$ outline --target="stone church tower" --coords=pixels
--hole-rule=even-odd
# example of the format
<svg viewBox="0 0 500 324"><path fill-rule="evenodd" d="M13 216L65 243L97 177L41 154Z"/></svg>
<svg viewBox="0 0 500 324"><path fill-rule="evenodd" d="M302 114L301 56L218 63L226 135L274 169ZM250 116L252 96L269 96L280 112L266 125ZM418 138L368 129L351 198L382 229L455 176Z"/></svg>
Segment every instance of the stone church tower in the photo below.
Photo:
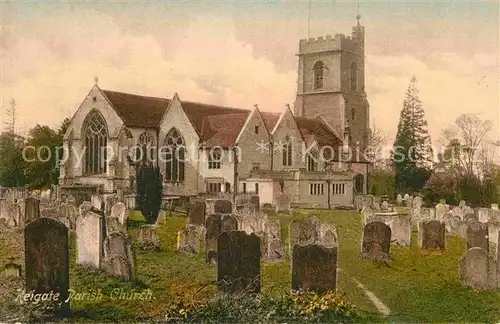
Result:
<svg viewBox="0 0 500 324"><path fill-rule="evenodd" d="M369 121L369 105L366 97L365 86L364 27L360 25L359 21L361 17L357 15L357 25L352 28L352 36L346 36L342 34L332 36L304 39L300 41L298 55L299 59L298 70L297 95L294 110L296 116L315 118L320 116L332 127L339 137L351 146L358 146L361 152L369 145L370 136Z"/></svg>

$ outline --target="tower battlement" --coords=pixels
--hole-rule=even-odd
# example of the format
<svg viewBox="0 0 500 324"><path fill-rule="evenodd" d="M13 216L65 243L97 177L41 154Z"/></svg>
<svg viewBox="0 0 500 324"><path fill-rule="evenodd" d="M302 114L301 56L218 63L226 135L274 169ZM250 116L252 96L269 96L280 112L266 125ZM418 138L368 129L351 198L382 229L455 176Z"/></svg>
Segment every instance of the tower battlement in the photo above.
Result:
<svg viewBox="0 0 500 324"><path fill-rule="evenodd" d="M316 37L312 37L305 39L301 39L299 43L299 55L318 52L347 50L354 53L363 55L364 49L364 29L361 27L353 27L352 37L348 35L340 34L336 34L335 36L329 35Z"/></svg>

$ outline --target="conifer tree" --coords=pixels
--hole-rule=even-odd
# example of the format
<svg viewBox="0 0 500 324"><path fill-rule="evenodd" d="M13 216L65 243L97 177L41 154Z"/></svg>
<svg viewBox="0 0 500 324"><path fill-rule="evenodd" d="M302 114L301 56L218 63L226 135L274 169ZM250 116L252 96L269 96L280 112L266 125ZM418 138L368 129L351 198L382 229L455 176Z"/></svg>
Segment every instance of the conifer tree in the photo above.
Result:
<svg viewBox="0 0 500 324"><path fill-rule="evenodd" d="M433 163L433 154L430 137L428 133L427 126L421 101L418 96L417 82L415 76L413 76L406 92L403 107L401 111L398 129L393 149L393 160L396 178L396 187L399 192L405 192L410 193L422 189L430 174Z"/></svg>
<svg viewBox="0 0 500 324"><path fill-rule="evenodd" d="M163 189L161 172L158 168L147 162L142 161L137 170L136 184L137 196L137 204L139 209L145 218L148 224L154 224L158 217L161 207Z"/></svg>

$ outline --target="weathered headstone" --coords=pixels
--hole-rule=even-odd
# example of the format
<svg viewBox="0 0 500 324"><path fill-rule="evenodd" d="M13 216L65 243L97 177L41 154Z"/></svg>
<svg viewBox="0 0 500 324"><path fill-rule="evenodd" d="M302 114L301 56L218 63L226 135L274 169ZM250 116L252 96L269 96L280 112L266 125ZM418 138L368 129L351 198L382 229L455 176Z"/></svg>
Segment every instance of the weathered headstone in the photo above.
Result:
<svg viewBox="0 0 500 324"><path fill-rule="evenodd" d="M380 206L381 210L385 212L388 211L389 211L389 205L388 201L384 200Z"/></svg>
<svg viewBox="0 0 500 324"><path fill-rule="evenodd" d="M372 260L388 260L390 255L391 231L390 227L383 223L378 221L377 221L366 224L364 228L363 233L361 248L361 257Z"/></svg>
<svg viewBox="0 0 500 324"><path fill-rule="evenodd" d="M398 194L396 198L396 202L398 206L401 206L403 203L403 198L401 194Z"/></svg>
<svg viewBox="0 0 500 324"><path fill-rule="evenodd" d="M123 202L116 202L111 208L111 218L117 218L120 222L124 228L127 228L127 221L129 217L129 212L126 206Z"/></svg>
<svg viewBox="0 0 500 324"><path fill-rule="evenodd" d="M329 247L330 246L334 246L338 245L338 235L336 227L334 225L327 223L322 223L318 225L320 229L319 236L319 244L325 246Z"/></svg>
<svg viewBox="0 0 500 324"><path fill-rule="evenodd" d="M156 232L156 225L147 224L140 227L139 232L138 238L139 246L144 250L159 250L160 248L160 241Z"/></svg>
<svg viewBox="0 0 500 324"><path fill-rule="evenodd" d="M285 256L285 247L284 243L281 239L275 238L270 238L268 244L268 246L266 256L266 260L269 261L280 261L284 260Z"/></svg>
<svg viewBox="0 0 500 324"><path fill-rule="evenodd" d="M281 230L280 221L278 220L267 220L264 225L264 232L265 232L272 238L280 238L281 236Z"/></svg>
<svg viewBox="0 0 500 324"><path fill-rule="evenodd" d="M224 232L218 237L217 244L217 280L219 289L227 293L239 293L243 291L250 293L260 293L260 238L253 234L249 235L241 231Z"/></svg>
<svg viewBox="0 0 500 324"><path fill-rule="evenodd" d="M118 232L112 232L104 239L104 258L107 270L113 275L122 277L126 280L130 280L133 278L135 266L131 240L124 233ZM116 263L116 260L112 260L117 256L118 256L125 260L125 263Z"/></svg>
<svg viewBox="0 0 500 324"><path fill-rule="evenodd" d="M445 249L445 223L435 220L424 220L419 223L418 231L419 235L419 246L423 249Z"/></svg>
<svg viewBox="0 0 500 324"><path fill-rule="evenodd" d="M292 270L292 290L297 291L313 291L317 292L336 291L337 271L338 246L327 247L313 244L304 246L298 245L293 245Z"/></svg>
<svg viewBox="0 0 500 324"><path fill-rule="evenodd" d="M35 219L39 218L40 216L40 201L37 199L33 197L29 197L25 199L25 211L24 215L25 219L25 224L27 224Z"/></svg>
<svg viewBox="0 0 500 324"><path fill-rule="evenodd" d="M3 271L2 270L3 275L9 277L13 277L17 278L21 277L21 265L13 263L9 263L5 265Z"/></svg>
<svg viewBox="0 0 500 324"><path fill-rule="evenodd" d="M200 200L196 200L190 204L188 212L189 222L190 224L199 225L204 225L206 209L206 205L204 201Z"/></svg>
<svg viewBox="0 0 500 324"><path fill-rule="evenodd" d="M488 253L489 252L488 229L488 224L481 223L472 221L474 222L467 222L466 236L467 244L467 249L475 247L479 247L483 249Z"/></svg>
<svg viewBox="0 0 500 324"><path fill-rule="evenodd" d="M203 232L199 226L194 225L190 224L186 224L186 226L178 232L177 241L177 250L191 255L196 255L200 252L201 240L201 236Z"/></svg>
<svg viewBox="0 0 500 324"><path fill-rule="evenodd" d="M253 208L255 211L259 211L260 209L260 199L258 195L252 195L250 199L250 203Z"/></svg>
<svg viewBox="0 0 500 324"><path fill-rule="evenodd" d="M444 217L443 219L445 213L448 212L449 208L447 208L447 206L443 204L437 204L435 209L436 219L440 221L444 221Z"/></svg>
<svg viewBox="0 0 500 324"><path fill-rule="evenodd" d="M281 195L276 198L276 212L279 213L286 215L290 215L291 213L290 199L288 196L284 195Z"/></svg>
<svg viewBox="0 0 500 324"><path fill-rule="evenodd" d="M486 251L479 247L473 247L467 251L466 255L462 258L459 264L459 271L460 277L464 285L474 289L485 290L496 285L491 283L493 275L490 271L490 261Z"/></svg>
<svg viewBox="0 0 500 324"><path fill-rule="evenodd" d="M104 203L103 198L101 195L97 194L93 194L91 197L91 202L92 208L99 210L104 211Z"/></svg>
<svg viewBox="0 0 500 324"><path fill-rule="evenodd" d="M99 268L103 251L102 248L103 238L102 236L103 232L102 228L103 224L103 217L100 215L92 211L87 211L77 219L76 224L77 248L77 263L84 266Z"/></svg>
<svg viewBox="0 0 500 324"><path fill-rule="evenodd" d="M216 200L214 204L214 213L217 214L230 214L233 212L232 207L232 202L229 200Z"/></svg>
<svg viewBox="0 0 500 324"><path fill-rule="evenodd" d="M293 220L289 226L290 236L289 234L290 244L290 251L293 251L293 246L297 244L302 245L316 244L319 239L319 234L317 226L310 220Z"/></svg>
<svg viewBox="0 0 500 324"><path fill-rule="evenodd" d="M389 225L391 229L391 243L404 246L410 247L411 243L412 230L412 226L410 218L404 217L393 216Z"/></svg>
<svg viewBox="0 0 500 324"><path fill-rule="evenodd" d="M467 205L466 206L466 201L462 200L459 202L459 206L458 207L462 209L464 209Z"/></svg>
<svg viewBox="0 0 500 324"><path fill-rule="evenodd" d="M206 217L205 222L206 233L205 234L205 243L206 263L216 263L217 259L217 239L222 231L222 218L220 214L213 214Z"/></svg>
<svg viewBox="0 0 500 324"><path fill-rule="evenodd" d="M92 206L90 202L89 201L85 201L81 203L78 208L79 208L79 214L82 215L87 211L91 210L92 208Z"/></svg>
<svg viewBox="0 0 500 324"><path fill-rule="evenodd" d="M164 223L166 219L166 214L165 210L161 209L160 210L158 214L158 216L155 223L156 225L160 225Z"/></svg>
<svg viewBox="0 0 500 324"><path fill-rule="evenodd" d="M69 312L69 303L66 303L69 296L69 249L68 230L66 226L56 220L45 218L36 218L24 228L25 261L26 291L43 294L48 293L58 294L59 298L52 300L57 305L50 305L57 308L56 312L64 315ZM28 214L33 213L33 208L28 211Z"/></svg>
<svg viewBox="0 0 500 324"><path fill-rule="evenodd" d="M221 230L222 232L237 231L238 229L238 222L235 216L228 214L224 214L226 215L221 215L222 221Z"/></svg>

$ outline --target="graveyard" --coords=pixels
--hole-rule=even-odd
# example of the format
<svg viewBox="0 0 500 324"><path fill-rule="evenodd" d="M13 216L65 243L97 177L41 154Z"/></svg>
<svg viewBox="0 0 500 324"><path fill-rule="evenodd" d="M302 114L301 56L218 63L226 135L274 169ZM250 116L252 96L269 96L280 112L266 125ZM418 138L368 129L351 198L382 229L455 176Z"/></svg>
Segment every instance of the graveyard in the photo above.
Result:
<svg viewBox="0 0 500 324"><path fill-rule="evenodd" d="M113 223L109 219L116 217L105 216L109 230L103 243L104 256L96 255L97 259L87 258L87 262L97 262L101 267L90 267L81 260L91 248L86 241L96 237L94 232L87 232L78 240L79 224L100 213L91 205L99 205L93 201L79 206L80 214L75 223L69 222L69 232L61 219L41 217L26 225L24 237L33 229L33 239L44 240L40 227L49 226L51 238L58 236L57 230L68 234L68 247L63 242L51 241L48 252L38 252L52 259L54 264L58 249L68 250L70 312L65 314L73 321L83 322L165 320L168 314L171 320L191 320L181 316L207 307L217 296L228 295L238 301L244 295L253 300L259 296L259 306L267 313L277 311L263 301L273 303L291 295L291 289L303 287L319 291L334 290L337 306L355 309L355 314L341 321L366 322L491 322L500 320L500 290L480 286L481 280L470 274L463 279L458 268L465 254L480 248L482 235L471 237L471 230L481 231L481 225L468 226L466 231L455 229L449 221L438 221L434 210L418 210L420 206L401 206L397 215L385 216L374 201L367 206L366 200L362 209L336 210L293 209L290 213L256 212L226 222L224 217L220 218L222 229L216 235L215 254L211 254L209 222L216 222L208 209L205 218L206 233L197 234L205 243L193 247L186 237L196 218L181 212L163 211L157 225L153 226L157 239L154 248L144 248L142 233L146 221L139 211L127 209L116 203L110 208L111 216L125 217ZM18 304L19 291L30 285L27 277L37 278L31 274L36 266L29 257L23 263L24 253L31 254L29 241L23 242L23 228L1 224L0 247L4 253L0 257L0 268L6 269L2 275L0 318L7 320L22 320L28 306ZM259 235L246 235L247 225L256 215L265 220L266 230L282 238L281 251L273 258L260 258ZM134 256L131 268L116 267L112 243L122 221L126 223L124 254ZM258 285L245 290L229 280L227 286L221 285L221 276L246 276L248 280L260 275ZM302 235L319 223L322 244L315 242L311 251L308 239ZM232 262L221 262L234 258L234 246L241 246L243 262L236 268ZM7 264L22 264L19 276L7 273ZM314 259L319 255L328 261L315 269ZM387 244L370 245L370 240L380 240L381 235ZM228 254L223 253L223 244L229 245ZM479 269L474 258L471 269ZM432 233L433 221L440 223ZM403 235L397 226L407 229ZM217 202L215 208L229 208L223 204L217 207ZM41 215L47 214L42 206ZM254 241L244 241L249 236ZM374 247L382 246L382 252ZM245 269L238 272L240 265Z"/></svg>

